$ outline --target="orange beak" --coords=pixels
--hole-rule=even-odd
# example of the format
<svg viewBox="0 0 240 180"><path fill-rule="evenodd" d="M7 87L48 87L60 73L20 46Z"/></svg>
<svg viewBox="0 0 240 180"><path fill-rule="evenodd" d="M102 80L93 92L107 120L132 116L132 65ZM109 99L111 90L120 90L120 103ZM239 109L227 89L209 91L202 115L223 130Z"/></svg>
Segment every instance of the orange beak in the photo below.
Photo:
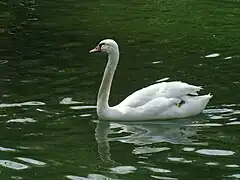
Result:
<svg viewBox="0 0 240 180"><path fill-rule="evenodd" d="M96 46L95 48L89 51L89 53L97 52L101 52L101 50L100 46Z"/></svg>

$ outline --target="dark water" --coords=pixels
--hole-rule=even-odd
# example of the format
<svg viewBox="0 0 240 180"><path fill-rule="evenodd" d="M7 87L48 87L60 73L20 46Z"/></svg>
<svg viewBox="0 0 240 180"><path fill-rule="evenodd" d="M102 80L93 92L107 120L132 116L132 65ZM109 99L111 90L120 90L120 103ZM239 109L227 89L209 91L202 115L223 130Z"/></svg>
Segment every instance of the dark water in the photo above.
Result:
<svg viewBox="0 0 240 180"><path fill-rule="evenodd" d="M240 179L240 137L239 132L240 128L240 32L240 0L166 1L149 0L131 1L89 1L61 0L57 1L13 0L11 1L0 1L0 50L1 54L0 65L0 87L1 93L0 112L0 180L21 179L27 180L38 179L70 179L74 180L133 179L141 180L154 179L171 180L182 179L186 180L227 179ZM104 55L89 55L88 50L103 38L114 38L120 44L121 60L114 80L110 104L115 104L137 89L153 83L161 78L168 77L172 80L179 80L198 85L203 85L205 94L211 92L214 96L204 113L196 117L179 120L123 123L98 121L95 107L97 93L106 61Z"/></svg>

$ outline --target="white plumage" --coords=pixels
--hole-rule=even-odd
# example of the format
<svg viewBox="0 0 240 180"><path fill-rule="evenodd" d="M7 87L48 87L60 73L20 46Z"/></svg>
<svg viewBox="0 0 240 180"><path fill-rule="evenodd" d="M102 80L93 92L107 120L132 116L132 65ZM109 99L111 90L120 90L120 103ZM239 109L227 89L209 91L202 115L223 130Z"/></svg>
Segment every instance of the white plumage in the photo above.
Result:
<svg viewBox="0 0 240 180"><path fill-rule="evenodd" d="M117 43L114 40L108 39L100 42L98 46L89 52L104 52L108 53L108 61L99 91L98 96L97 106L97 110L98 114L101 119L116 120L149 120L158 119L181 118L192 116L196 115L202 112L205 108L212 96L213 95L207 94L209 95L198 96L198 93L202 88L198 86L191 85L179 81L169 82L163 82L151 85L135 92L122 101L121 103L113 107L109 107L108 102L110 91L112 81L116 67L118 63L119 57L119 52Z"/></svg>

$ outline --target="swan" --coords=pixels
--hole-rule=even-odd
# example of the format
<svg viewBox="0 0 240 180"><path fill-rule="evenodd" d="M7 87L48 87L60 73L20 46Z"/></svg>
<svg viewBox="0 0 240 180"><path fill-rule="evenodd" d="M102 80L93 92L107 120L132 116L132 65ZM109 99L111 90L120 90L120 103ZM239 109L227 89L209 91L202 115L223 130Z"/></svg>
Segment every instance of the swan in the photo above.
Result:
<svg viewBox="0 0 240 180"><path fill-rule="evenodd" d="M196 115L200 113L204 110L212 96L211 94L203 95L199 96L198 92L203 88L199 86L190 85L186 83L178 81L168 82L160 82L138 90L126 98L120 103L116 106L110 107L108 103L110 92L112 82L119 59L119 49L118 45L114 40L110 39L105 39L100 42L95 48L89 51L90 53L97 52L104 52L108 54L108 61L104 73L98 94L97 101L97 112L99 119L108 120L137 120L155 120L166 119L183 118Z"/></svg>

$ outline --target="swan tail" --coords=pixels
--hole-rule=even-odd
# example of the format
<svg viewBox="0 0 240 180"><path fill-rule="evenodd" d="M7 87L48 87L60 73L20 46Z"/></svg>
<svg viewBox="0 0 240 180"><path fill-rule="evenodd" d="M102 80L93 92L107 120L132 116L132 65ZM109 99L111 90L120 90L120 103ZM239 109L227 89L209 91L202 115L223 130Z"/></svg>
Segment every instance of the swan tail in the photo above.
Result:
<svg viewBox="0 0 240 180"><path fill-rule="evenodd" d="M193 100L196 99L194 100L208 101L214 96L212 95L210 93L206 95L194 96L193 97L188 95L184 96L183 95L180 99L184 101L187 101L193 99Z"/></svg>
<svg viewBox="0 0 240 180"><path fill-rule="evenodd" d="M196 105L198 104L199 109L202 111L204 110L207 105L209 101L213 96L214 95L208 94L207 95L195 96L193 97L189 96L185 96L181 98L181 99L187 103L189 102L191 105L190 101L191 102Z"/></svg>
<svg viewBox="0 0 240 180"><path fill-rule="evenodd" d="M203 88L200 86L196 86L190 85L190 92L188 93L189 95L198 96L198 91L202 90Z"/></svg>
<svg viewBox="0 0 240 180"><path fill-rule="evenodd" d="M201 97L202 105L202 111L205 109L209 101L213 96L213 94L212 96L209 92L209 94L201 96L199 97Z"/></svg>
<svg viewBox="0 0 240 180"><path fill-rule="evenodd" d="M213 95L209 93L210 94L204 95L208 98L210 99L214 96Z"/></svg>

